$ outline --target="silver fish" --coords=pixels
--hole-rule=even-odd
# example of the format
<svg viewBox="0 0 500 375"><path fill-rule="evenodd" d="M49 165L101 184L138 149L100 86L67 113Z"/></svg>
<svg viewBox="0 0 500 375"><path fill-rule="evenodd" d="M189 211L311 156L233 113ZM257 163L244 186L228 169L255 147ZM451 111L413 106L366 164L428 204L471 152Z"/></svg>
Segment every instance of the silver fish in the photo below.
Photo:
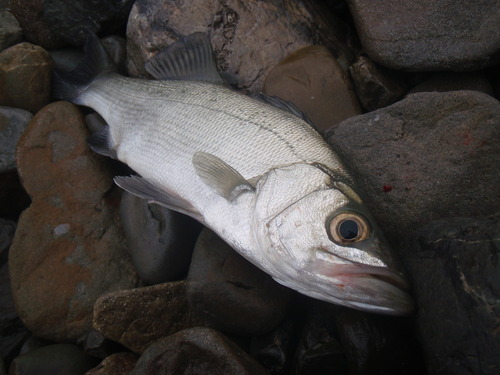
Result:
<svg viewBox="0 0 500 375"><path fill-rule="evenodd" d="M114 178L117 184L129 192L195 218L214 231L244 257L269 274L278 282L311 297L365 311L397 315L409 314L414 307L407 284L396 266L380 231L355 190L355 184L337 156L302 114L292 104L263 95L253 98L226 87L216 68L209 40L204 34L197 33L183 39L159 53L146 64L146 68L157 80L127 78L114 72L102 47L96 37L86 48L87 61L70 74L58 74L54 84L55 92L58 97L92 108L103 117L108 127L91 137L90 143L97 152L114 157L130 166L138 175Z"/></svg>

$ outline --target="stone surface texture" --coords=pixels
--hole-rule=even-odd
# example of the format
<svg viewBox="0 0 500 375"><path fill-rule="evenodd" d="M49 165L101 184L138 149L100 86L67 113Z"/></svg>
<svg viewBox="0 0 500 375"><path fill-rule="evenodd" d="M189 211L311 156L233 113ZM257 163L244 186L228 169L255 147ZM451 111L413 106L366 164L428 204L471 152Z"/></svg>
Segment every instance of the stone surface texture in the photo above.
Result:
<svg viewBox="0 0 500 375"><path fill-rule="evenodd" d="M17 108L3 107L0 106L0 173L12 170L16 168L15 153L16 147L22 133L33 116L31 113L25 110Z"/></svg>
<svg viewBox="0 0 500 375"><path fill-rule="evenodd" d="M34 117L19 142L17 154L18 170L25 188L32 198L32 205L21 215L13 242L10 249L9 262L13 296L17 311L24 324L38 337L56 341L75 341L91 329L93 305L98 297L107 292L134 287L137 283L137 278L128 256L123 232L119 223L118 210L105 196L112 185L111 177L101 160L87 146L85 140L87 135L82 114L74 105L66 102L56 102L47 106Z"/></svg>
<svg viewBox="0 0 500 375"><path fill-rule="evenodd" d="M50 88L51 72L53 63L47 51L40 47L29 43L21 43L0 52L0 105L5 106L21 108L34 113L50 102Z"/></svg>
<svg viewBox="0 0 500 375"><path fill-rule="evenodd" d="M366 198L366 202L386 235L402 236L409 231L438 218L468 215L485 215L494 213L498 208L497 196L500 179L497 168L500 163L500 149L498 145L500 116L500 103L490 96L474 91L457 91L446 93L420 93L411 95L401 101L390 106L364 115L353 117L330 129L325 133L326 139L339 154L344 163L352 172Z"/></svg>
<svg viewBox="0 0 500 375"><path fill-rule="evenodd" d="M1 51L9 47L22 41L22 31L17 20L11 12L4 10L3 11L0 6L0 51Z"/></svg>
<svg viewBox="0 0 500 375"><path fill-rule="evenodd" d="M480 0L476 1L460 0L387 0L382 2L367 0L349 0L348 2L365 52L375 61L390 68L415 71L429 71L452 70L457 71L478 70L500 62L500 7L497 0Z"/></svg>
<svg viewBox="0 0 500 375"><path fill-rule="evenodd" d="M309 46L296 51L288 56L270 71L265 80L263 92L269 95L278 97L291 102L307 115L317 128L322 131L350 117L361 113L361 109L348 75L325 46Z"/></svg>

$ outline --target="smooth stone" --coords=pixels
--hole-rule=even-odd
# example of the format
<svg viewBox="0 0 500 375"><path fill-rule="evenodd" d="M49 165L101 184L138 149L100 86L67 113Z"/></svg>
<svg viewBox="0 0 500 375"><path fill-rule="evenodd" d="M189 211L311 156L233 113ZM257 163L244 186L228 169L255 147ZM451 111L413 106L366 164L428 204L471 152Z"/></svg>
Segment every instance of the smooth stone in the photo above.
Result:
<svg viewBox="0 0 500 375"><path fill-rule="evenodd" d="M51 76L53 63L48 52L40 47L29 43L23 42L8 48L0 52L0 105L25 109L34 114L50 101Z"/></svg>
<svg viewBox="0 0 500 375"><path fill-rule="evenodd" d="M6 10L2 10L0 7L0 51L5 49L22 41L22 30L17 20L13 14Z"/></svg>
<svg viewBox="0 0 500 375"><path fill-rule="evenodd" d="M94 328L101 332L105 337L120 343L136 353L141 353L156 340L187 328L205 325L207 324L190 309L187 299L187 281L179 281L111 293L103 296L97 300L94 310Z"/></svg>
<svg viewBox="0 0 500 375"><path fill-rule="evenodd" d="M270 332L284 319L289 307L292 294L291 290L277 283L268 275L253 265L236 252L213 232L205 228L199 236L194 252L187 280L192 281L187 284L189 304L192 309L214 327L224 333L240 335L260 335Z"/></svg>
<svg viewBox="0 0 500 375"><path fill-rule="evenodd" d="M157 341L146 350L139 359L135 368L129 375L170 374L197 375L202 374L225 375L261 375L268 374L259 364L239 347L223 335L212 329L200 327L196 327L191 329L187 329Z"/></svg>
<svg viewBox="0 0 500 375"><path fill-rule="evenodd" d="M416 86L411 89L408 93L409 94L420 92L442 92L466 90L477 91L493 96L494 94L493 88L487 77L483 73L477 72L441 72L433 74L428 78Z"/></svg>
<svg viewBox="0 0 500 375"><path fill-rule="evenodd" d="M136 287L138 280L129 258L117 208L111 199L112 177L100 157L95 155L86 144L87 132L82 114L75 105L65 102L54 102L38 112L29 124L18 145L17 156L18 170L25 188L32 198L32 205L22 213L9 253L9 267L14 301L20 318L29 330L38 337L56 341L74 342L91 330L93 306L98 297L108 292Z"/></svg>
<svg viewBox="0 0 500 375"><path fill-rule="evenodd" d="M270 70L289 54L303 47L314 44L325 44L337 53L336 57L349 61L352 53L345 38L330 35L322 31L321 26L328 24L334 17L324 17L320 22L311 9L315 4L305 4L299 0L283 1L234 0L223 2L217 0L198 2L188 1L180 2L148 0L136 0L132 9L127 27L128 57L128 70L132 76L147 76L143 64L159 51L179 38L197 32L203 32L211 36L218 66L230 79L231 83L240 88L254 92L262 91L264 81ZM346 37L352 34L344 33Z"/></svg>
<svg viewBox="0 0 500 375"><path fill-rule="evenodd" d="M195 243L202 226L186 216L155 204L150 204L145 200L124 191L122 197L120 209L121 218L125 233L132 262L140 278L147 284L152 285L179 279L187 274Z"/></svg>
<svg viewBox="0 0 500 375"><path fill-rule="evenodd" d="M407 91L407 84L403 82L402 77L397 75L398 73L378 65L365 56L361 56L349 67L349 71L352 78L357 95L363 108L367 112L382 108L394 103L402 97Z"/></svg>
<svg viewBox="0 0 500 375"><path fill-rule="evenodd" d="M88 370L96 365L95 360L88 356L80 349L76 345L68 344L54 344L39 348L21 355L14 360L9 370L9 375L38 375L42 374L61 375L83 375Z"/></svg>
<svg viewBox="0 0 500 375"><path fill-rule="evenodd" d="M23 34L26 41L42 47L49 50L63 47L66 43L50 29L50 25L43 19L44 8L43 6L44 0L9 0L9 9L14 15L18 21L23 31Z"/></svg>
<svg viewBox="0 0 500 375"><path fill-rule="evenodd" d="M445 70L464 71L477 70L497 64L500 60L500 7L497 0L479 0L475 1L461 0L422 1L414 0L397 0L378 2L367 0L350 0L348 4L352 13L360 39L367 54L375 61L385 66L395 69L415 71L438 71Z"/></svg>
<svg viewBox="0 0 500 375"><path fill-rule="evenodd" d="M348 118L361 113L361 109L348 75L325 46L310 46L298 50L288 56L270 71L265 80L263 92L269 95L278 97L291 102L309 117L319 131L323 131L336 124Z"/></svg>
<svg viewBox="0 0 500 375"><path fill-rule="evenodd" d="M86 372L85 375L123 375L128 374L135 368L138 358L136 354L128 352L119 352L111 355L107 357L96 367Z"/></svg>
<svg viewBox="0 0 500 375"><path fill-rule="evenodd" d="M15 169L16 167L16 158L15 153L17 144L23 132L27 126L33 115L29 112L25 110L17 108L4 107L0 106L0 173Z"/></svg>
<svg viewBox="0 0 500 375"><path fill-rule="evenodd" d="M390 106L347 120L325 132L326 139L351 171L363 191L366 202L386 236L395 239L401 239L408 232L438 218L454 216L493 214L499 209L497 197L500 178L497 167L500 163L500 151L498 147L500 114L500 102L489 96L475 91L458 91L445 93L421 93L413 94Z"/></svg>
<svg viewBox="0 0 500 375"><path fill-rule="evenodd" d="M428 375L446 374L463 375L481 374L488 375L497 374L500 367L500 341L498 333L498 323L500 319L500 311L498 299L500 292L500 268L499 261L500 216L452 218L434 221L418 229L408 242L409 255L407 262L417 304L416 329L424 354Z"/></svg>

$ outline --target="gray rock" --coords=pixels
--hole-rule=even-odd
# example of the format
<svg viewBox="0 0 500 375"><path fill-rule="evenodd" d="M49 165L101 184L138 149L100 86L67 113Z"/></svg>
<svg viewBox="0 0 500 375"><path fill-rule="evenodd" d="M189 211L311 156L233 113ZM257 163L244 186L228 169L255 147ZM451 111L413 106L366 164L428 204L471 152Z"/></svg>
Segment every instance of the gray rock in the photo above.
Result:
<svg viewBox="0 0 500 375"><path fill-rule="evenodd" d="M196 327L159 340L148 348L139 359L135 368L129 375L172 374L196 375L200 374L227 375L261 375L268 374L260 365L240 348L226 337L214 330L208 328Z"/></svg>
<svg viewBox="0 0 500 375"><path fill-rule="evenodd" d="M187 274L195 242L202 227L186 216L155 204L150 204L145 200L124 191L121 203L120 212L131 257L135 268L140 277L145 283L150 285L179 279Z"/></svg>
<svg viewBox="0 0 500 375"><path fill-rule="evenodd" d="M144 63L162 48L170 44L183 35L188 35L195 32L206 32L211 37L219 68L228 73L239 87L253 91L261 91L265 77L276 64L292 52L306 46L323 42L329 45L339 42L323 37L318 23L303 2L298 0L284 1L231 0L227 1L177 1L137 0L131 11L127 28L129 61L128 68L132 76L145 76ZM343 54L347 47L338 46L337 51Z"/></svg>
<svg viewBox="0 0 500 375"><path fill-rule="evenodd" d="M424 93L414 94L391 106L363 115L348 119L325 133L326 139L339 154L365 193L366 203L376 217L385 234L398 238L404 236L406 232L438 218L454 216L491 214L498 210L497 196L500 179L497 167L500 163L499 135L500 103L488 95L471 91L458 91L446 93Z"/></svg>
<svg viewBox="0 0 500 375"><path fill-rule="evenodd" d="M408 94L420 92L441 92L467 90L478 91L492 96L494 95L493 88L487 77L483 73L477 72L441 72L433 74L428 78L410 90Z"/></svg>
<svg viewBox="0 0 500 375"><path fill-rule="evenodd" d="M250 263L237 253L214 233L206 228L201 234L196 245L188 277L188 295L190 307L214 327L223 332L241 335L258 335L266 333L275 328L284 317L289 306L291 291L277 283L268 275Z"/></svg>
<svg viewBox="0 0 500 375"><path fill-rule="evenodd" d="M100 40L117 67L119 73L126 75L127 71L126 69L127 53L127 49L126 47L127 43L126 39L118 35L112 35L104 37Z"/></svg>
<svg viewBox="0 0 500 375"><path fill-rule="evenodd" d="M429 375L440 374L468 375L477 374L491 375L497 374L500 367L500 337L498 333L498 322L500 318L500 306L498 300L500 293L500 267L498 257L500 253L500 215L489 217L457 218L434 221L419 229L408 243L410 255L407 260L418 308L416 317L417 331L425 356L425 362Z"/></svg>
<svg viewBox="0 0 500 375"><path fill-rule="evenodd" d="M17 108L3 107L0 106L0 173L15 169L16 165L15 156L16 147L21 135L27 126L33 115L29 112L25 110Z"/></svg>
<svg viewBox="0 0 500 375"><path fill-rule="evenodd" d="M500 7L497 0L480 0L476 1L460 0L425 1L411 0L397 0L378 2L367 0L352 0L348 2L353 15L360 38L366 53L375 61L390 68L415 71L453 70L457 71L476 70L496 64L500 59Z"/></svg>
<svg viewBox="0 0 500 375"><path fill-rule="evenodd" d="M22 30L17 20L12 13L6 10L2 10L0 7L0 51L1 51L9 47L22 41Z"/></svg>
<svg viewBox="0 0 500 375"><path fill-rule="evenodd" d="M41 374L62 375L82 375L88 370L96 365L96 361L88 356L75 345L67 344L55 344L42 347L21 355L14 360L9 370L9 375L37 375Z"/></svg>
<svg viewBox="0 0 500 375"><path fill-rule="evenodd" d="M403 83L402 78L397 76L395 72L380 66L376 64L365 56L361 56L349 67L349 71L352 78L357 95L363 108L367 111L372 111L386 106L392 104L401 98L407 90L405 83Z"/></svg>

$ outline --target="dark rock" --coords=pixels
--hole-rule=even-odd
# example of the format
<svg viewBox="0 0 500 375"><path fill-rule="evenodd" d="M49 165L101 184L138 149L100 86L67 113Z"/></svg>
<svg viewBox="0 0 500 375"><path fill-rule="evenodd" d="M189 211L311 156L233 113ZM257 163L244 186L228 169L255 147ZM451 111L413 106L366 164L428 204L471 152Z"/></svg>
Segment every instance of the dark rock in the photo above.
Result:
<svg viewBox="0 0 500 375"><path fill-rule="evenodd" d="M153 342L161 338L175 333L184 329L207 324L190 310L187 300L186 289L186 281L167 283L153 286L116 292L103 296L96 302L94 312L94 327L106 337L120 343L135 352L141 353Z"/></svg>
<svg viewBox="0 0 500 375"><path fill-rule="evenodd" d="M17 108L0 107L0 173L15 169L16 166L15 161L15 153L16 147L21 135L27 126L33 115L29 112L25 110Z"/></svg>
<svg viewBox="0 0 500 375"><path fill-rule="evenodd" d="M4 264L7 260L8 250L10 246L15 233L16 223L10 220L0 218L0 266Z"/></svg>
<svg viewBox="0 0 500 375"><path fill-rule="evenodd" d="M0 51L5 49L22 41L22 31L17 20L11 12L4 10L0 9Z"/></svg>
<svg viewBox="0 0 500 375"><path fill-rule="evenodd" d="M453 70L457 71L476 70L496 64L500 59L500 30L497 26L500 22L500 8L496 0L467 1L445 0L437 2L423 2L410 0L377 2L366 0L353 0L348 2L353 15L360 38L366 53L375 61L390 68L417 71Z"/></svg>
<svg viewBox="0 0 500 375"><path fill-rule="evenodd" d="M0 52L0 105L25 109L30 112L34 113L50 102L50 88L51 72L53 63L47 51L40 47L29 43L20 43Z"/></svg>
<svg viewBox="0 0 500 375"><path fill-rule="evenodd" d="M119 223L118 209L107 199L109 189L113 186L111 176L98 157L88 147L85 140L87 136L83 117L77 107L67 102L56 102L39 111L28 126L18 145L17 156L18 169L24 186L33 199L32 204L20 217L14 239L9 252L9 269L11 277L13 295L18 313L24 324L38 337L56 341L74 341L91 329L93 305L99 296L108 292L135 287L137 278L127 253L123 231Z"/></svg>
<svg viewBox="0 0 500 375"><path fill-rule="evenodd" d="M493 88L487 77L483 74L478 72L467 73L447 72L438 72L440 73L435 73L421 83L410 90L408 94L420 92L442 92L466 90L477 91L493 96L494 95Z"/></svg>
<svg viewBox="0 0 500 375"><path fill-rule="evenodd" d="M127 352L122 352L120 353L113 354L107 357L96 367L86 372L85 375L122 375L127 374L135 368L138 358L139 357L135 354Z"/></svg>
<svg viewBox="0 0 500 375"><path fill-rule="evenodd" d="M298 0L284 1L208 1L201 2L189 1L180 2L148 0L139 0L134 3L127 28L129 63L129 72L134 76L146 76L143 64L161 49L177 40L182 35L188 35L195 32L205 32L211 36L219 68L233 77L237 86L252 91L261 91L265 77L276 64L292 52L312 44L338 43L322 36L319 25L303 2ZM347 49L341 46L335 49L341 53Z"/></svg>
<svg viewBox="0 0 500 375"><path fill-rule="evenodd" d="M425 373L421 354L408 318L391 317L365 313L360 311L342 308L336 316L337 328L349 367L350 373L362 375L390 374L413 375L420 375Z"/></svg>
<svg viewBox="0 0 500 375"><path fill-rule="evenodd" d="M119 1L115 0L98 1L72 0L45 0L43 3L43 19L49 26L55 35L72 45L83 45L86 40L88 33L96 33L108 34L119 31L124 30L129 13L134 0L123 0Z"/></svg>
<svg viewBox="0 0 500 375"><path fill-rule="evenodd" d="M31 201L28 195L22 186L16 169L11 171L0 174L0 202L3 202L0 206L0 217L6 218L17 221L22 211L28 207Z"/></svg>
<svg viewBox="0 0 500 375"><path fill-rule="evenodd" d="M118 352L127 350L121 345L115 342L108 339L100 332L95 330L91 330L82 341L83 341L83 348L86 353L91 356L95 358L104 358Z"/></svg>
<svg viewBox="0 0 500 375"><path fill-rule="evenodd" d="M194 281L188 284L188 295L190 307L221 332L241 335L262 335L274 329L284 317L289 306L291 291L277 283L268 275L247 261L210 230L206 229L201 233L196 245L187 280Z"/></svg>
<svg viewBox="0 0 500 375"><path fill-rule="evenodd" d="M470 375L475 374L496 375L500 368L500 337L498 331L498 322L500 318L500 308L498 302L500 291L500 265L499 261L500 247L500 215L490 217L456 218L435 221L417 230L409 244L409 257L407 261L418 307L417 314L417 328L419 337L425 356L425 361L429 375L438 374Z"/></svg>
<svg viewBox="0 0 500 375"><path fill-rule="evenodd" d="M9 375L37 375L41 374L62 375L82 375L88 370L96 365L95 360L88 356L75 345L67 344L55 344L42 347L21 355L14 360L9 370Z"/></svg>
<svg viewBox="0 0 500 375"><path fill-rule="evenodd" d="M366 194L366 203L376 217L385 234L398 237L410 230L436 219L450 216L491 214L498 210L497 196L500 177L496 166L500 164L500 151L498 147L500 112L500 103L491 97L474 91L458 91L447 93L424 93L414 94L397 103L383 109L349 119L325 132L326 139L338 153Z"/></svg>
<svg viewBox="0 0 500 375"><path fill-rule="evenodd" d="M361 113L360 107L350 81L349 77L326 47L320 46L309 46L292 53L271 70L266 78L263 91L268 95L276 96L291 102L309 117L319 130L322 131L348 118Z"/></svg>
<svg viewBox="0 0 500 375"><path fill-rule="evenodd" d="M26 41L42 47L46 49L53 49L63 47L65 43L61 38L52 32L47 22L43 18L43 4L44 0L9 0L9 6L10 10L14 15L18 21L23 31L24 37Z"/></svg>
<svg viewBox="0 0 500 375"><path fill-rule="evenodd" d="M146 284L158 284L163 282L177 280L186 275L188 270L194 246L201 226L188 217L156 204L150 204L145 200L124 191L122 198L120 212L132 261L139 276Z"/></svg>
<svg viewBox="0 0 500 375"><path fill-rule="evenodd" d="M214 330L207 328L197 327L188 330L184 330L168 337L162 339L151 345L140 357L136 367L129 375L170 374L196 375L200 374L227 375L255 375L268 373L260 365L240 348L223 335Z"/></svg>
<svg viewBox="0 0 500 375"><path fill-rule="evenodd" d="M407 90L406 85L403 83L402 78L397 76L396 73L378 65L365 56L361 56L349 67L349 71L352 78L357 95L363 108L369 112L392 104L401 98Z"/></svg>

